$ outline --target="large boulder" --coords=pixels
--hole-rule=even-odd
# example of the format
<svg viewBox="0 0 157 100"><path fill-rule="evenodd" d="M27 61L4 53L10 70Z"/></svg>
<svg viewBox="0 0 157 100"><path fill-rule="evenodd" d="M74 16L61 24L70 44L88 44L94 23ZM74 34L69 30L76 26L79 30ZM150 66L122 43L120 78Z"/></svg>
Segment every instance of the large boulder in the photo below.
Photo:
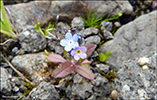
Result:
<svg viewBox="0 0 157 100"><path fill-rule="evenodd" d="M18 4L12 5L8 5L6 6L10 12L10 13L12 17L9 18L12 18L13 23L12 23L17 30L19 32L20 32L24 29L26 25L34 25L38 22L42 23L40 24L42 25L46 24L48 21L52 19L52 17L49 12L50 9L49 8L51 4L50 5L50 1L31 1L33 2L25 3Z"/></svg>
<svg viewBox="0 0 157 100"><path fill-rule="evenodd" d="M96 9L97 9L96 16L102 14L102 17L107 17L109 14L111 18L114 15L118 15L119 12L121 12L127 15L132 15L133 11L133 9L129 2L127 1L87 1L89 0L81 1L76 0L72 1L33 1L28 3L24 3L13 5L8 5L6 6L10 12L11 16L9 14L8 17L12 19L14 25L18 32L21 32L26 25L33 25L40 21L41 25L41 26L45 26L49 21L51 21L55 22L57 15L59 15L59 21L68 22L70 23L73 18L76 17L80 16L81 14L85 19L87 15L87 11L92 11L92 12Z"/></svg>
<svg viewBox="0 0 157 100"><path fill-rule="evenodd" d="M156 70L157 72L156 63L157 57L157 53L153 52L153 53L149 55L145 55L145 59L146 57L148 59L148 63L144 63L146 64L142 66L140 66L138 61L142 58L135 58L134 60L130 60L122 64L120 69L117 73L117 78L115 78L113 83L116 85L112 86L117 90L119 94L117 98L119 100L153 100L157 99L157 90L156 85L157 75ZM147 65L147 67L149 68L145 69Z"/></svg>
<svg viewBox="0 0 157 100"><path fill-rule="evenodd" d="M157 47L156 40L155 41L156 33L156 24L155 22L157 21L156 16L157 11L154 11L148 14L144 15L143 15L131 22L123 26L115 33L115 37L114 39L107 42L103 44L100 48L99 54L100 52L104 53L107 51L111 50L111 58L105 62L108 64L113 66L112 67L119 69L119 67L122 63L122 62L126 61L130 59L134 59L134 58L143 56L149 54L153 51L155 51L155 47Z"/></svg>
<svg viewBox="0 0 157 100"><path fill-rule="evenodd" d="M43 52L39 52L41 53L32 54L28 54L15 56L11 62L17 69L23 73L28 77L32 79L33 82L38 84L39 82L45 79L45 77L41 75L40 71L44 69L44 68L42 67L47 66L46 58L46 54Z"/></svg>

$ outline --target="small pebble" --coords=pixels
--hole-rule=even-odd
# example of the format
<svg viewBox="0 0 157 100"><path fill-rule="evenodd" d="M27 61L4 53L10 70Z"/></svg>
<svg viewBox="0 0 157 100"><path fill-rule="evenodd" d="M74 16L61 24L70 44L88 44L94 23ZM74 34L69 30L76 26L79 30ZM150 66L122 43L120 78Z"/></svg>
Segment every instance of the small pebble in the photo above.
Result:
<svg viewBox="0 0 157 100"><path fill-rule="evenodd" d="M78 81L79 84L82 84L83 82L83 78L81 77Z"/></svg>
<svg viewBox="0 0 157 100"><path fill-rule="evenodd" d="M112 99L116 99L118 96L118 91L117 90L113 90L111 93L111 97Z"/></svg>
<svg viewBox="0 0 157 100"><path fill-rule="evenodd" d="M145 65L149 63L149 59L145 57L141 57L143 58L140 58L138 62L140 66L141 66Z"/></svg>
<svg viewBox="0 0 157 100"><path fill-rule="evenodd" d="M149 70L149 67L146 65L145 65L141 67L143 68L141 69L145 70Z"/></svg>
<svg viewBox="0 0 157 100"><path fill-rule="evenodd" d="M120 22L116 22L113 24L117 27L120 27L121 25L121 23Z"/></svg>
<svg viewBox="0 0 157 100"><path fill-rule="evenodd" d="M19 90L20 89L16 86L11 90L14 92L18 92Z"/></svg>

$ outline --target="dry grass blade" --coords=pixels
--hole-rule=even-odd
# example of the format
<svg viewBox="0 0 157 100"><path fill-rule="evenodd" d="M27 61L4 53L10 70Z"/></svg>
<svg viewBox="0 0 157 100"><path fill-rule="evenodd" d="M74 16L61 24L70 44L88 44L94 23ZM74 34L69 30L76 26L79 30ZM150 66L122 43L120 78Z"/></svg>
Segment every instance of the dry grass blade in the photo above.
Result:
<svg viewBox="0 0 157 100"><path fill-rule="evenodd" d="M28 82L32 85L35 86L35 83L31 82L20 72L8 61L2 54L1 55L4 59L15 72L27 82Z"/></svg>

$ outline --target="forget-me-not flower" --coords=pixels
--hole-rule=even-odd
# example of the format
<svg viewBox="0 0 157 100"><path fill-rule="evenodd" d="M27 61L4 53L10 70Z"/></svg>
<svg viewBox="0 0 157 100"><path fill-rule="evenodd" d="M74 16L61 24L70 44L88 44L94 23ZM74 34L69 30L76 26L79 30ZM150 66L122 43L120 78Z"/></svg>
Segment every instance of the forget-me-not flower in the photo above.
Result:
<svg viewBox="0 0 157 100"><path fill-rule="evenodd" d="M79 60L80 58L84 59L87 58L87 54L85 53L87 50L88 49L84 46L80 47L75 47L73 51L72 49L71 55L73 56L75 60Z"/></svg>
<svg viewBox="0 0 157 100"><path fill-rule="evenodd" d="M65 46L65 50L68 51L69 51L73 48L74 50L74 48L79 46L78 42L76 41L78 41L78 37L77 34L75 34L72 36L73 35L69 32L67 32L65 36L65 39L63 39L60 41L60 45Z"/></svg>

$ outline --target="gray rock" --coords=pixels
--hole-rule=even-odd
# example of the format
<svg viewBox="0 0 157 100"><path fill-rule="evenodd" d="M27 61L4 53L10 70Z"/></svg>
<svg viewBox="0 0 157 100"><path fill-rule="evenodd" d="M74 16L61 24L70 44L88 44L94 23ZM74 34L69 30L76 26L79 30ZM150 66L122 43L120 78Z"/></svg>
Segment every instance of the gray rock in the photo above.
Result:
<svg viewBox="0 0 157 100"><path fill-rule="evenodd" d="M28 88L23 85L22 84L19 88L20 93L21 92L23 92Z"/></svg>
<svg viewBox="0 0 157 100"><path fill-rule="evenodd" d="M85 44L99 44L101 40L101 38L97 35L93 35L95 36L91 36L85 39Z"/></svg>
<svg viewBox="0 0 157 100"><path fill-rule="evenodd" d="M113 39L114 38L111 32L107 31L108 30L103 30L103 37L105 37L105 39L110 40L108 39Z"/></svg>
<svg viewBox="0 0 157 100"><path fill-rule="evenodd" d="M9 74L8 74L7 70L2 67L0 67L1 74L0 79L0 84L1 82L0 88L0 92L4 95L11 95L12 94L11 89L12 91L12 86L11 86L9 78Z"/></svg>
<svg viewBox="0 0 157 100"><path fill-rule="evenodd" d="M101 13L103 18L104 17L110 14L112 17L115 13L115 15L118 15L119 12L121 12L125 14L130 14L130 16L133 12L133 9L129 2L127 1L120 1L122 2L116 1L91 1L85 0L87 1L75 1L71 2L67 1L59 2L61 1L53 1L50 8L51 9L50 12L52 16L55 16L60 15L60 19L63 20L67 20L65 21L71 20L76 16L80 16L80 15L84 17L85 19L86 13L86 12L90 10L91 11L93 12L96 8L97 9L96 16L100 15Z"/></svg>
<svg viewBox="0 0 157 100"><path fill-rule="evenodd" d="M71 26L77 28L80 32L83 28L84 30L84 24L85 24L81 17L76 17L72 20L71 25Z"/></svg>
<svg viewBox="0 0 157 100"><path fill-rule="evenodd" d="M82 76L81 77L79 74L75 75L73 81L76 83L71 86L69 85L66 89L66 94L68 98L73 99L74 99L75 96L75 99L85 99L89 98L92 94L93 93L92 88L92 87L91 83L87 82L83 77L82 83L78 83L78 81Z"/></svg>
<svg viewBox="0 0 157 100"><path fill-rule="evenodd" d="M59 94L58 93L54 87L55 86L51 84L46 82L41 82L40 84L29 93L28 98L34 100L41 99L41 100L45 99L56 100L60 100Z"/></svg>
<svg viewBox="0 0 157 100"><path fill-rule="evenodd" d="M99 31L97 28L93 27L88 27L90 28L87 28L84 30L80 32L84 38L88 37L86 36L97 35Z"/></svg>
<svg viewBox="0 0 157 100"><path fill-rule="evenodd" d="M55 46L60 43L56 42L56 40L52 39L48 39L47 41L47 45L50 50L54 51L55 50Z"/></svg>
<svg viewBox="0 0 157 100"><path fill-rule="evenodd" d="M13 53L16 53L18 51L18 47L14 47L12 50Z"/></svg>
<svg viewBox="0 0 157 100"><path fill-rule="evenodd" d="M157 11L154 11L148 14L144 15L143 15L131 22L125 25L118 29L118 30L115 34L114 39L109 41L105 43L100 47L100 51L98 51L104 53L107 51L111 50L111 59L107 60L106 63L110 65L112 65L112 67L119 69L119 65L120 67L123 61L127 61L129 59L134 59L134 58L143 56L150 53L156 49L153 47L157 47L157 44L155 44L155 37L156 37L155 33L156 25L154 22L156 22L156 15Z"/></svg>
<svg viewBox="0 0 157 100"><path fill-rule="evenodd" d="M60 45L56 45L55 48L55 53L59 54L63 54L63 49Z"/></svg>
<svg viewBox="0 0 157 100"><path fill-rule="evenodd" d="M133 8L129 2L130 1L125 0L127 1L122 1L116 0L118 5L122 11L122 13L124 13L128 15L129 14L133 13Z"/></svg>
<svg viewBox="0 0 157 100"><path fill-rule="evenodd" d="M61 34L61 35L65 35L70 29L70 26L69 25L62 22L59 22L57 25L57 30L59 30ZM56 35L58 35L57 32Z"/></svg>
<svg viewBox="0 0 157 100"><path fill-rule="evenodd" d="M33 81L33 82L37 83L43 80L45 78L40 75L40 71L43 70L43 66L47 66L46 59L46 54L43 52L40 53L32 54L28 54L16 56L14 57L11 63L15 66L16 66L16 68L27 75L29 75L26 77L30 77Z"/></svg>
<svg viewBox="0 0 157 100"><path fill-rule="evenodd" d="M15 93L15 96L17 96L16 100L17 99L19 98L22 97L23 93L19 92L16 92L18 93Z"/></svg>
<svg viewBox="0 0 157 100"><path fill-rule="evenodd" d="M108 22L105 21L101 22L100 26L101 24L101 31L107 30L107 31L111 32L113 26L112 22Z"/></svg>
<svg viewBox="0 0 157 100"><path fill-rule="evenodd" d="M20 89L16 86L14 86L12 90L14 92L18 92L19 90Z"/></svg>
<svg viewBox="0 0 157 100"><path fill-rule="evenodd" d="M108 81L105 77L104 77L97 73L94 75L97 77L93 80L92 84L93 82L93 86L94 85L97 87L102 87L109 82Z"/></svg>
<svg viewBox="0 0 157 100"><path fill-rule="evenodd" d="M13 82L18 86L22 85L21 84L20 79L19 81L18 77L12 77L11 80L11 82Z"/></svg>
<svg viewBox="0 0 157 100"><path fill-rule="evenodd" d="M111 18L114 14L117 15L118 15L119 12L123 12L121 13L132 15L133 9L129 2L127 1L87 1L89 0L81 1L77 1L77 0L72 2L70 1L33 1L28 3L24 3L13 5L8 5L6 6L9 10L12 16L12 18L14 22L13 24L18 31L19 32L21 32L27 24L28 25L33 25L37 23L37 22L41 22L41 26L47 25L50 20L54 22L55 22L57 14L58 16L59 14L59 20L65 22L70 22L73 18L81 15L82 16L85 18L86 16L86 12L90 10L91 11L95 11L93 10L97 9L96 16L102 14L102 17L104 17L108 15L111 15ZM10 18L9 14L8 17Z"/></svg>
<svg viewBox="0 0 157 100"><path fill-rule="evenodd" d="M107 73L109 70L109 66L104 64L96 64L97 69L98 68L105 73Z"/></svg>
<svg viewBox="0 0 157 100"><path fill-rule="evenodd" d="M115 87L119 93L119 94L118 98L121 99L146 99L144 100L151 99L155 99L156 95L157 97L157 93L156 82L157 79L156 74L157 69L156 68L154 69L151 68L151 69L144 71L141 66L138 65L138 59L134 59L123 63L121 67L117 73L117 77L118 78L114 79ZM153 60L154 59L156 59L156 55L155 54L148 57ZM152 63L148 66L155 66L157 65Z"/></svg>
<svg viewBox="0 0 157 100"><path fill-rule="evenodd" d="M96 100L96 96L94 95L93 95L86 100Z"/></svg>
<svg viewBox="0 0 157 100"><path fill-rule="evenodd" d="M19 34L18 35L20 41L21 47L22 48L18 51L16 52L19 54L23 54L23 52L32 52L34 53L42 50L45 49L47 44L46 45L46 41L45 37L40 34L34 27L35 26L26 26L26 28Z"/></svg>
<svg viewBox="0 0 157 100"><path fill-rule="evenodd" d="M28 25L34 25L38 22L40 22L42 26L46 24L47 24L50 19L55 19L50 15L51 14L47 12L49 12L49 8L51 4L50 1L33 1L28 3L24 3L13 5L8 5L6 6L9 10L11 14L13 22L14 27L16 28L18 32L22 32L24 28Z"/></svg>
<svg viewBox="0 0 157 100"><path fill-rule="evenodd" d="M108 80L103 76L102 77L99 73L95 73L95 78L92 83L94 85L92 89L93 90L96 97L96 98L101 100L107 97L107 95L109 95L114 88L112 87L115 87L111 85L113 84L110 84Z"/></svg>

